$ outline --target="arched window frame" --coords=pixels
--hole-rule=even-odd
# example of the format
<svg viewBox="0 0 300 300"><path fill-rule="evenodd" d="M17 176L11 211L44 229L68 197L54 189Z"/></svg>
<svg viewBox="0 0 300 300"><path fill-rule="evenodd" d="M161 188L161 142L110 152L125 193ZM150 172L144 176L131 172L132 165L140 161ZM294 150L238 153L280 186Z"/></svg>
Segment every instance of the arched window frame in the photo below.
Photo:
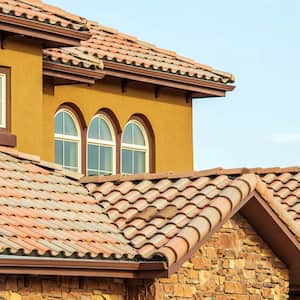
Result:
<svg viewBox="0 0 300 300"><path fill-rule="evenodd" d="M145 125L137 119L139 118L131 118L126 124L123 131L121 138L121 149L120 153L121 157L120 167L121 173L123 173L122 168L122 149L143 151L145 152L145 173L151 172L150 171L150 156L149 141L149 137L146 130ZM123 135L126 129L129 124L134 124L139 127L143 135L145 142L145 146L132 144L123 143Z"/></svg>
<svg viewBox="0 0 300 300"><path fill-rule="evenodd" d="M63 134L59 134L54 131L54 140L61 140L77 142L77 148L78 158L77 156L78 162L77 160L78 166L78 173L82 172L82 131L77 117L73 111L73 110L64 106L60 108L59 108L55 114L54 118L54 122L57 115L64 112L68 114L70 116L74 123L77 131L77 137ZM65 165L61 166L64 167L64 166Z"/></svg>
<svg viewBox="0 0 300 300"><path fill-rule="evenodd" d="M88 174L88 148L89 144L91 144L99 146L108 146L112 147L112 174L116 174L117 170L117 135L115 131L115 128L110 118L104 113L100 112L95 115L90 122L89 126L87 129L87 133L86 154L86 174ZM92 123L96 118L100 118L104 120L108 126L109 129L112 137L112 141L97 139L95 139L89 138L89 129Z"/></svg>

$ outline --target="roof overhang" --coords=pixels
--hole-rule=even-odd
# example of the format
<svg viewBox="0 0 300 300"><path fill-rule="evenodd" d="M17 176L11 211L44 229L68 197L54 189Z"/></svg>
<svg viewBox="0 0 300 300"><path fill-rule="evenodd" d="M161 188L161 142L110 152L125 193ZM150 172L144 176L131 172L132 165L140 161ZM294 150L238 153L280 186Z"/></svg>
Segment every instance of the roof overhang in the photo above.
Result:
<svg viewBox="0 0 300 300"><path fill-rule="evenodd" d="M120 278L143 279L161 277L167 277L166 262L152 261L138 262L126 261L83 259L42 258L36 257L4 256L0 256L0 274L16 274L41 275L64 276L104 277Z"/></svg>
<svg viewBox="0 0 300 300"><path fill-rule="evenodd" d="M151 70L143 68L108 61L104 61L104 71L105 75L110 76L141 82L148 83L158 86L172 88L186 91L190 94L191 98L221 97L224 97L227 91L232 91L235 87L235 86L222 83L218 82L214 82L206 80L200 79L159 71Z"/></svg>
<svg viewBox="0 0 300 300"><path fill-rule="evenodd" d="M69 84L80 83L91 84L95 84L96 79L101 79L105 76L102 70L92 70L73 66L50 62L44 61L43 64L43 76L49 77L53 79L55 85Z"/></svg>
<svg viewBox="0 0 300 300"><path fill-rule="evenodd" d="M32 38L37 39L42 41L45 48L54 47L76 46L80 46L80 41L89 39L92 35L87 31L79 31L71 29L40 22L35 21L13 16L8 15L0 13L0 31L11 33L18 35L26 36Z"/></svg>

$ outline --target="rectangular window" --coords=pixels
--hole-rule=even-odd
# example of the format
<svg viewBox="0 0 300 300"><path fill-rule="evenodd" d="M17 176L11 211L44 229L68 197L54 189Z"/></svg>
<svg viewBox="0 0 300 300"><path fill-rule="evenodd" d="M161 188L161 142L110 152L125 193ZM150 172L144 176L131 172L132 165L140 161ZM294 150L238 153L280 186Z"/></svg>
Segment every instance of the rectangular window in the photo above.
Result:
<svg viewBox="0 0 300 300"><path fill-rule="evenodd" d="M6 128L6 90L6 84L7 78L6 74L0 73L0 127L2 128Z"/></svg>
<svg viewBox="0 0 300 300"><path fill-rule="evenodd" d="M6 67L1 67L0 65L0 131L10 131L10 125L9 121L10 113L10 68Z"/></svg>

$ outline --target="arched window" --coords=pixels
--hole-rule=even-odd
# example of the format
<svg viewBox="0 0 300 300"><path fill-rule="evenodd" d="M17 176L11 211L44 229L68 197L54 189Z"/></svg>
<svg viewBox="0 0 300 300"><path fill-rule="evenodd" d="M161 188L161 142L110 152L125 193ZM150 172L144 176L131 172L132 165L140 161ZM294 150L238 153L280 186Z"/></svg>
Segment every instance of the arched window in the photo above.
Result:
<svg viewBox="0 0 300 300"><path fill-rule="evenodd" d="M72 112L66 109L61 109L56 113L55 118L55 162L60 165L64 168L72 171L79 172L81 171L81 151L80 144L81 146L80 130L79 125L75 117Z"/></svg>
<svg viewBox="0 0 300 300"><path fill-rule="evenodd" d="M88 130L87 160L87 176L96 175L110 175L115 173L116 167L116 140L113 127L111 123L108 118L101 114L95 116L92 120Z"/></svg>
<svg viewBox="0 0 300 300"><path fill-rule="evenodd" d="M122 138L121 164L121 170L123 174L135 174L140 173L149 172L149 145L146 133L144 128L139 122L135 120L130 120L127 124L123 133Z"/></svg>

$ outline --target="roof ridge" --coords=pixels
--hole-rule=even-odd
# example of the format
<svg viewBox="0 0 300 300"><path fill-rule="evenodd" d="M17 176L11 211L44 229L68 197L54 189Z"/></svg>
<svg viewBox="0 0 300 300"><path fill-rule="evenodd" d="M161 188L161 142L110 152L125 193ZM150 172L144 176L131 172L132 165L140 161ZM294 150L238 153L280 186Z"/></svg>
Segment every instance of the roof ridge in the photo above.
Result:
<svg viewBox="0 0 300 300"><path fill-rule="evenodd" d="M105 176L85 176L81 178L80 182L84 184L91 183L119 182L130 181L155 180L170 179L189 178L206 177L224 175L230 176L246 174L250 173L260 175L258 174L278 173L276 174L287 173L296 173L300 172L300 166L283 167L282 169L281 167L260 168L262 167L254 168L248 168L244 167L240 168L228 168L228 169L220 167L196 171L184 172L175 172L173 171L157 173L145 173L129 175L124 175L120 174Z"/></svg>

